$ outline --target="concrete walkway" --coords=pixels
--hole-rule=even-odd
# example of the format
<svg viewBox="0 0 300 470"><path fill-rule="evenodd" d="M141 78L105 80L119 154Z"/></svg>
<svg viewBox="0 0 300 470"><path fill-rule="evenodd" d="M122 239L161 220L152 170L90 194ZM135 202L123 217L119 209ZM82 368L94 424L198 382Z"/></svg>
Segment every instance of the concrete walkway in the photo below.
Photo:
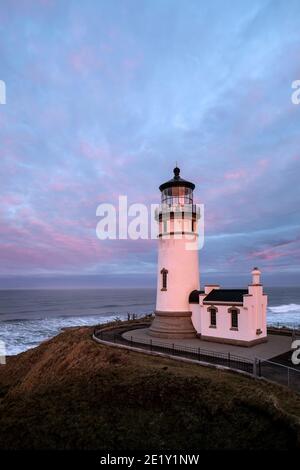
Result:
<svg viewBox="0 0 300 470"><path fill-rule="evenodd" d="M229 353L249 359L259 358L264 359L270 359L286 352L291 351L292 338L288 336L278 335L268 335L268 342L250 347L244 347L224 344L201 340L197 338L191 339L178 339L174 340L168 339L156 339L149 335L149 328L142 328L125 332L122 336L128 340L138 341L145 343L149 343L152 338L152 344L159 344L163 343L168 344L175 344L179 346L188 346L188 347L205 349L214 352Z"/></svg>

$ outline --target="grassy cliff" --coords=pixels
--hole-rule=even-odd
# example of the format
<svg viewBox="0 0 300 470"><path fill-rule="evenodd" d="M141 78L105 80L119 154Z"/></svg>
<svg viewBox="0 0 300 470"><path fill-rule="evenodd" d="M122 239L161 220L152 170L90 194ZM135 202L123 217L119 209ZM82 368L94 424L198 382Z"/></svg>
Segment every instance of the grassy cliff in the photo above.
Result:
<svg viewBox="0 0 300 470"><path fill-rule="evenodd" d="M165 449L174 450L199 449L249 448L282 449L300 447L300 397L281 387L255 381L240 375L100 345L92 341L90 328L69 329L34 349L10 358L6 366L0 366L0 449L95 449L104 450Z"/></svg>

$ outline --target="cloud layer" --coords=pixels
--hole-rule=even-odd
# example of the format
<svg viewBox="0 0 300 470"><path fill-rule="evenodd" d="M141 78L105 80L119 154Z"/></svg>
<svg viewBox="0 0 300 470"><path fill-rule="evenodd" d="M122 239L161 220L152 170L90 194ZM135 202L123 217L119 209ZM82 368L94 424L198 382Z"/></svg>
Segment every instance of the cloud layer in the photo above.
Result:
<svg viewBox="0 0 300 470"><path fill-rule="evenodd" d="M36 277L91 276L135 276L147 284L154 278L156 266L156 244L152 241L99 241L96 237L96 208L100 202L115 203L119 194L127 194L130 202L159 203L159 184L170 177L177 159L183 176L196 182L196 200L205 204L206 242L200 254L203 277L214 281L246 275L256 264L277 284L286 278L298 285L300 278L300 193L299 184L300 162L299 137L300 107L291 103L292 82L300 77L299 53L300 43L300 1L274 1L231 2L225 9L223 1L128 1L4 0L1 5L0 79L6 82L7 104L0 107L0 287L18 276Z"/></svg>

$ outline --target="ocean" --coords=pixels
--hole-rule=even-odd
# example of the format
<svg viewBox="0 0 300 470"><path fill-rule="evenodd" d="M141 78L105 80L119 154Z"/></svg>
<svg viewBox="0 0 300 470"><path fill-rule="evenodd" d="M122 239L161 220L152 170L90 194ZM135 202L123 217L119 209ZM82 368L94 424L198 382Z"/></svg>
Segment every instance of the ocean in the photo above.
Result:
<svg viewBox="0 0 300 470"><path fill-rule="evenodd" d="M44 340L56 335L64 327L92 325L110 321L116 318L125 319L128 312L140 315L152 312L155 306L155 289L148 288L126 289L91 289L7 290L0 290L0 340L4 342L7 355L17 354L39 344ZM295 327L300 326L300 287L286 287L284 288L265 288L265 292L269 295L268 320L268 325L289 326Z"/></svg>

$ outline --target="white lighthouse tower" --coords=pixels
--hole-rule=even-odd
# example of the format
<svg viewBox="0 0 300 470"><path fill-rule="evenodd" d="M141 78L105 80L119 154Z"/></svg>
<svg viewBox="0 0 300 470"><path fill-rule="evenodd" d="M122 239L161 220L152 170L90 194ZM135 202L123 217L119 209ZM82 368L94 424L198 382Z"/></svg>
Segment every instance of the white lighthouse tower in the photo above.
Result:
<svg viewBox="0 0 300 470"><path fill-rule="evenodd" d="M191 320L192 313L189 307L189 296L192 291L199 291L199 278L198 245L197 241L198 233L198 220L200 215L197 206L193 204L193 192L195 185L191 182L185 180L180 177L180 169L176 167L174 171L174 177L160 186L161 196L161 204L155 218L159 224L158 248L157 293L155 317L149 331L150 335L163 338L185 338L194 337L196 333Z"/></svg>

